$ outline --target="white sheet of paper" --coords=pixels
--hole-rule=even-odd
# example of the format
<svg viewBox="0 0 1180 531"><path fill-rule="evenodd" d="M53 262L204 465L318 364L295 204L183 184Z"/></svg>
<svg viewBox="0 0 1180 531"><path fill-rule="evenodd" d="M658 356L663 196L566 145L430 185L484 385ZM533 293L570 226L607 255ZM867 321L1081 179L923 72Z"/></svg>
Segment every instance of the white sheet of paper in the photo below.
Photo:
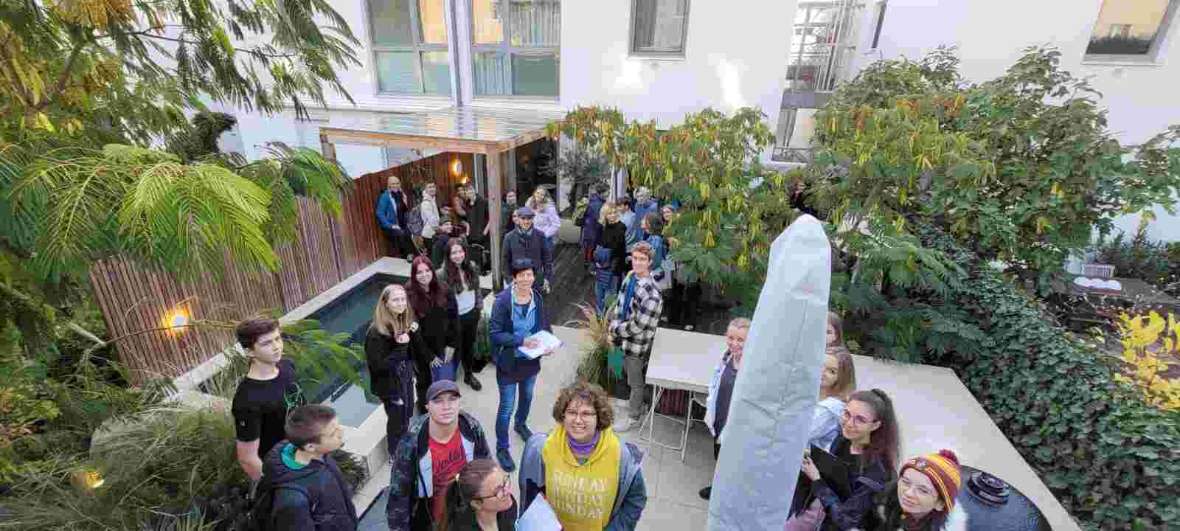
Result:
<svg viewBox="0 0 1180 531"><path fill-rule="evenodd" d="M562 527L555 513L545 498L541 495L537 495L527 509L515 523L515 530L520 531L560 531Z"/></svg>
<svg viewBox="0 0 1180 531"><path fill-rule="evenodd" d="M536 359L542 355L551 348L555 350L563 345L562 341L551 333L543 330L525 339L536 339L538 342L538 346L532 349L520 347L521 352L525 354L530 359Z"/></svg>

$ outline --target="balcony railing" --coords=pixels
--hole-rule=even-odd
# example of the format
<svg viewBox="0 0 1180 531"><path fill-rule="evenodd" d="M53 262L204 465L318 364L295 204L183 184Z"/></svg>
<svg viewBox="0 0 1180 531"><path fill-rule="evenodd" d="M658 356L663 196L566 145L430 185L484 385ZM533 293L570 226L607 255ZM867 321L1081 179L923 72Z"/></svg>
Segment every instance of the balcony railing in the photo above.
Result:
<svg viewBox="0 0 1180 531"><path fill-rule="evenodd" d="M798 4L792 32L793 36L788 59L787 79L772 158L776 161L805 163L811 160L807 142L791 142L800 109L813 109L821 107L827 97L846 76L851 55L856 47L857 22L863 5L860 0L805 0Z"/></svg>

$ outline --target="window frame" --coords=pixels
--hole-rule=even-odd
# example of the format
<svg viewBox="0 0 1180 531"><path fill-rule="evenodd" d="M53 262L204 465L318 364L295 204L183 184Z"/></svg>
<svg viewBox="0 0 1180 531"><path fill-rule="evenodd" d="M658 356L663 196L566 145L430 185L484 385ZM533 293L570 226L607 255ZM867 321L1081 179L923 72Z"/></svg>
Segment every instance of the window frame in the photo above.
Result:
<svg viewBox="0 0 1180 531"><path fill-rule="evenodd" d="M1154 37L1146 53L1140 54L1094 54L1085 52L1095 35L1095 26L1107 0L1102 0L1091 21L1083 54L1082 63L1087 64L1144 65L1156 65L1160 63L1164 42L1169 39L1180 10L1180 0L1169 0L1162 16Z"/></svg>
<svg viewBox="0 0 1180 531"><path fill-rule="evenodd" d="M636 23L638 16L639 0L631 0L631 13L627 35L629 55L635 57L681 59L686 57L687 53L688 24L691 14L691 0L683 0L685 4L682 25L682 34L679 51L636 49L635 42Z"/></svg>
<svg viewBox="0 0 1180 531"><path fill-rule="evenodd" d="M501 20L502 30L502 40L498 43L477 43L475 37L476 25L474 6L474 0L465 0L468 15L469 33L470 67L467 74L471 82L471 97L482 101L493 100L517 100L554 102L560 100L561 90L561 63L560 42L554 46L512 46L511 41L514 29L511 23L511 17L507 16L510 0L491 0L494 6L498 4L505 15ZM513 79L512 60L513 55L530 56L553 56L557 67L555 83L558 91L555 95L478 94L475 72L476 56L482 53L500 53L505 56L504 67L505 78L511 83ZM557 0L558 7L562 5L562 0Z"/></svg>
<svg viewBox="0 0 1180 531"><path fill-rule="evenodd" d="M454 70L457 66L450 57L449 45L453 39L449 23L445 28L446 36L444 43L425 43L424 38L419 5L419 0L365 0L364 4L370 50L370 55L373 67L374 94L382 96L442 98L441 97L451 98L457 89L454 85ZM408 2L409 6L412 44L406 45L383 44L376 41L373 25L375 21L372 3L381 1L390 2ZM413 69L420 89L416 92L401 92L382 89L379 62L379 53L408 52L413 54ZM448 72L447 81L451 86L450 92L442 93L427 92L421 55L426 52L442 52L448 55ZM443 9L446 10L447 0L441 0Z"/></svg>

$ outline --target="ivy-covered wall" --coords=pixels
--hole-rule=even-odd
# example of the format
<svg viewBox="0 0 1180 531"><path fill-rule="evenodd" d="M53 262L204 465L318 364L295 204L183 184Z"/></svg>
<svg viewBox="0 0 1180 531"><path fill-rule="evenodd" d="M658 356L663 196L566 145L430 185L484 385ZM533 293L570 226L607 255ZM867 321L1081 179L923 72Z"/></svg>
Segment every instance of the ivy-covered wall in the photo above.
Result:
<svg viewBox="0 0 1180 531"><path fill-rule="evenodd" d="M1028 295L1016 288L1011 280L941 234L928 229L921 234L925 244L944 252L967 271L967 278L953 287L948 300L973 316L988 338L972 355L945 358L999 426L1075 519L1086 529L1174 529L1180 526L1180 412L1160 410L1144 403L1136 391L1114 380L1115 359L1060 328Z"/></svg>

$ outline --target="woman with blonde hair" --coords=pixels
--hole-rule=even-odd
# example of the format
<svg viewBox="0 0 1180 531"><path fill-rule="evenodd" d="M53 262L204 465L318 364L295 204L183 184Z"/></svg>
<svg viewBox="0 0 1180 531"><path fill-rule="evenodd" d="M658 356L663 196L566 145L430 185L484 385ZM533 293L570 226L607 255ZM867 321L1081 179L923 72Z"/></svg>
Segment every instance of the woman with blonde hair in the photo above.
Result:
<svg viewBox="0 0 1180 531"><path fill-rule="evenodd" d="M373 319L367 331L364 348L369 372L372 392L382 400L387 416L387 444L391 455L414 413L414 386L415 360L429 354L418 331L418 325L408 303L407 293L403 285L391 284L384 288L375 307Z"/></svg>
<svg viewBox="0 0 1180 531"><path fill-rule="evenodd" d="M704 420L714 438L714 457L718 458L724 430L729 414L732 394L738 371L740 370L744 351L744 347L752 322L746 318L735 318L728 324L725 339L726 348L719 358L709 385ZM698 495L703 499L709 499L711 495L711 485L701 489Z"/></svg>
<svg viewBox="0 0 1180 531"><path fill-rule="evenodd" d="M855 369L851 352L841 345L827 347L824 365L822 369L818 401L815 406L809 437L810 444L828 451L840 430L840 421L848 398L856 389Z"/></svg>
<svg viewBox="0 0 1180 531"><path fill-rule="evenodd" d="M596 281L595 286L596 306L599 313L604 312L606 299L617 290L617 286L625 270L626 248L626 227L619 219L621 210L616 202L607 202L602 208L600 214L600 222L603 228L593 253Z"/></svg>
<svg viewBox="0 0 1180 531"><path fill-rule="evenodd" d="M532 195L524 204L535 212L534 226L543 234L549 253L549 261L553 260L556 238L561 225L561 220L554 203L551 199L547 190L544 186L538 186ZM552 263L546 265L552 270Z"/></svg>

